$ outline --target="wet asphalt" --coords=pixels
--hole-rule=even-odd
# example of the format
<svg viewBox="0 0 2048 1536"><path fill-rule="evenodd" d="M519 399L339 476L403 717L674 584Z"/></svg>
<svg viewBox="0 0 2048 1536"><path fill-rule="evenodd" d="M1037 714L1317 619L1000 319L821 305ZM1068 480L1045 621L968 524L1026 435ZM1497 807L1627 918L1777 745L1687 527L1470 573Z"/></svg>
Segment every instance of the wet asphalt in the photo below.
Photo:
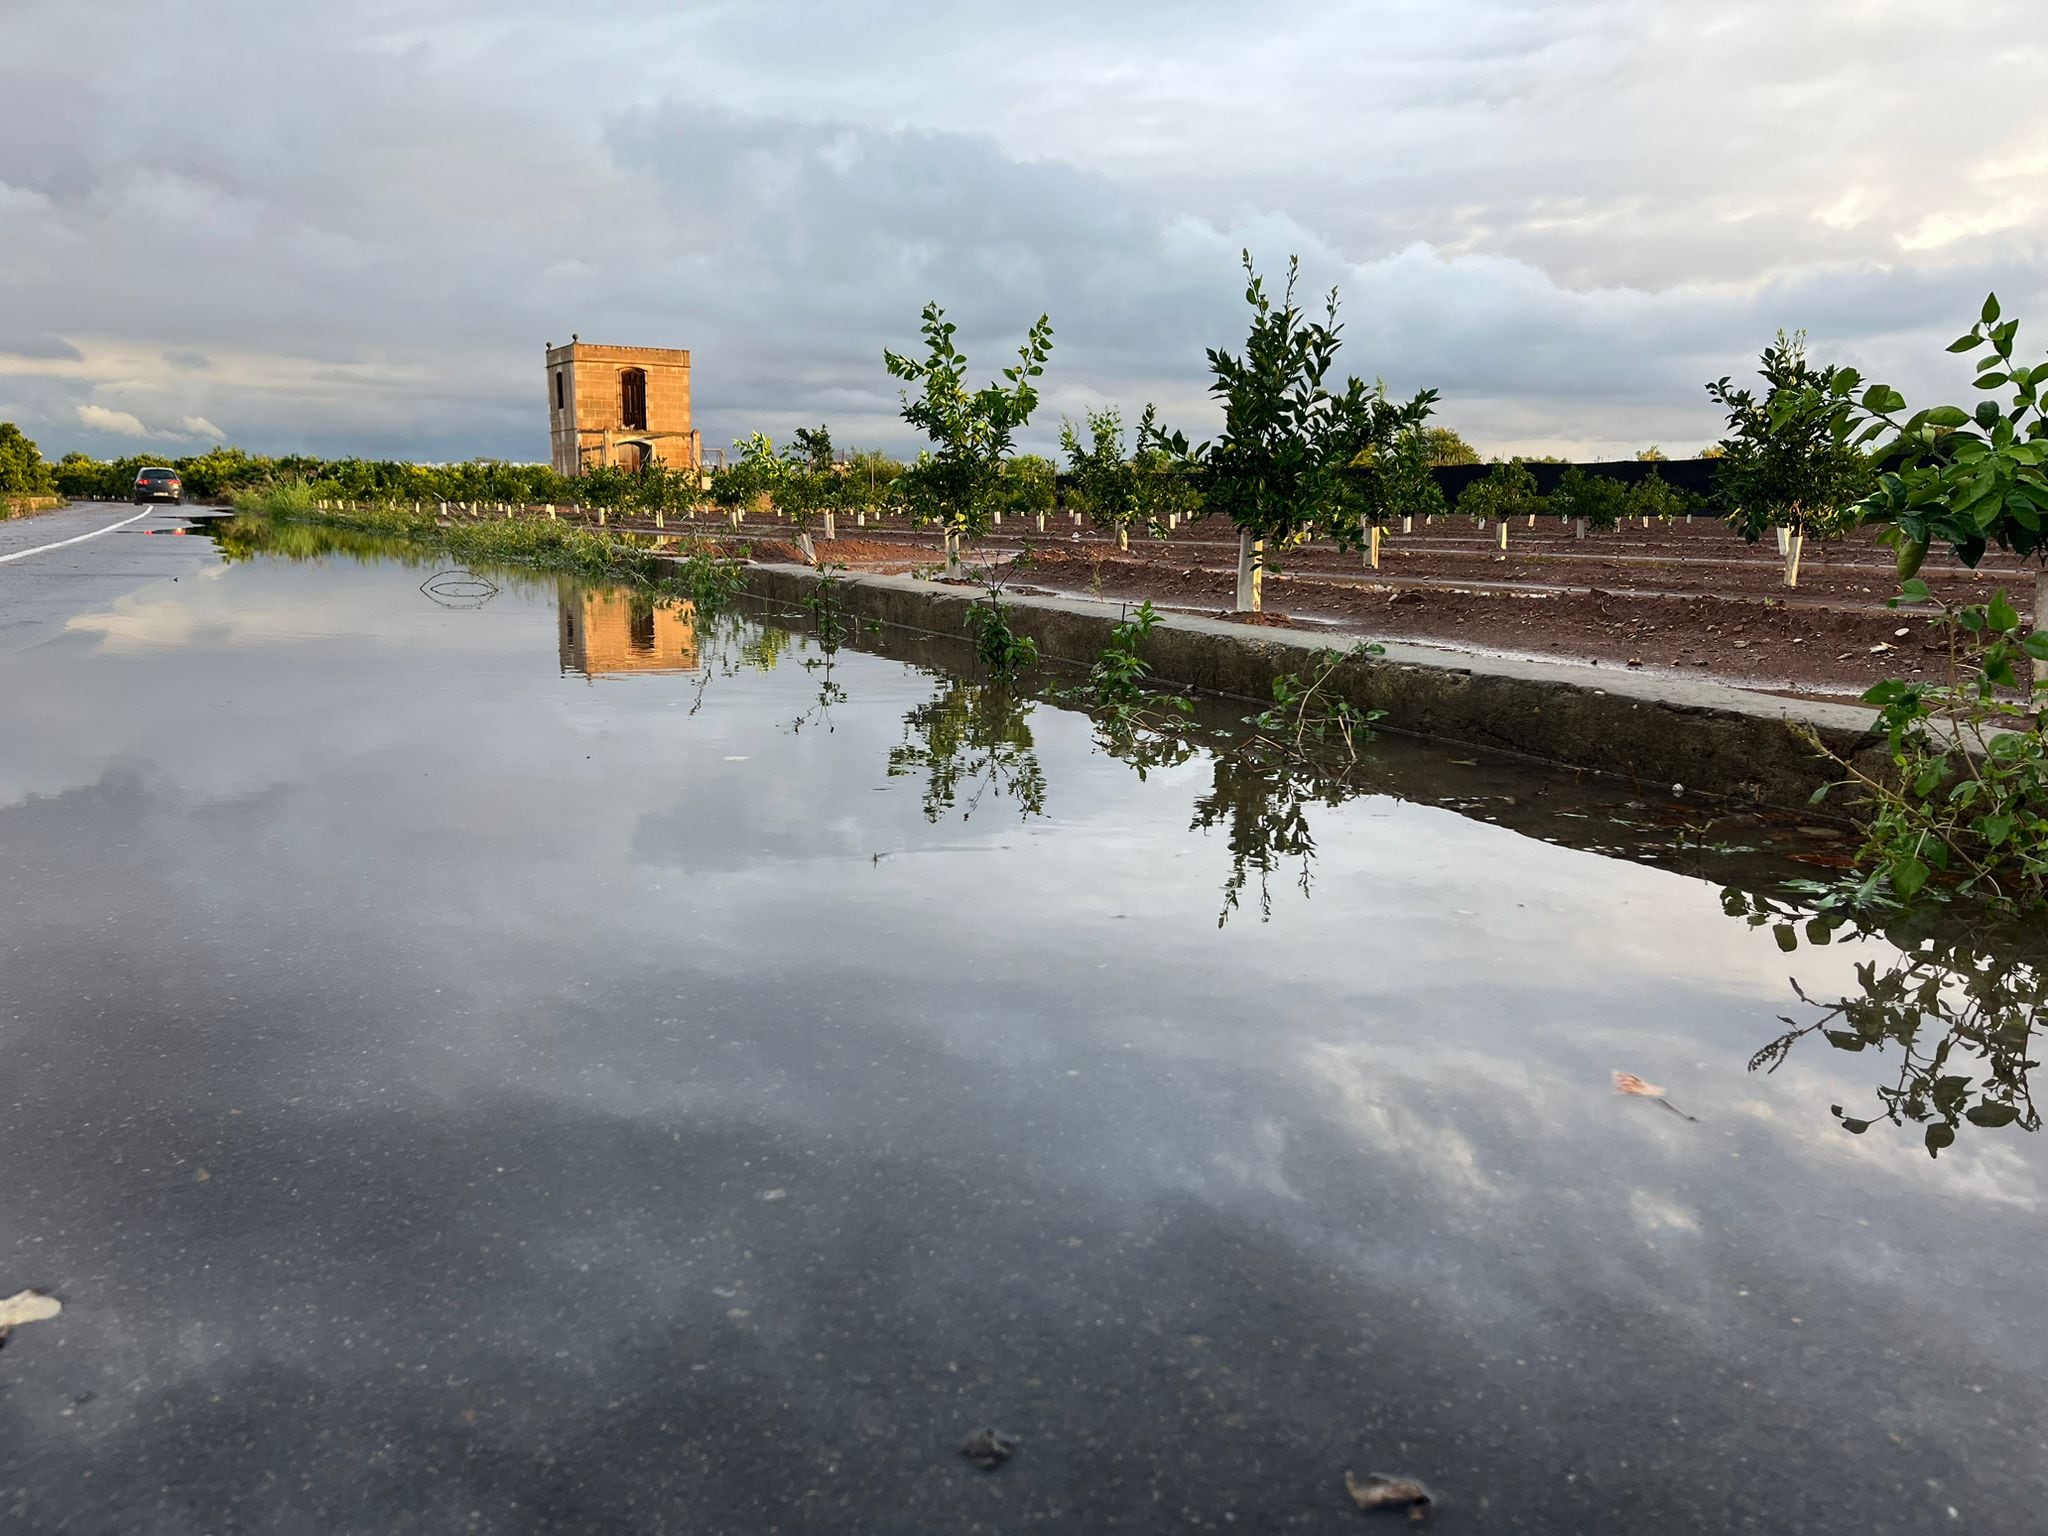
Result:
<svg viewBox="0 0 2048 1536"><path fill-rule="evenodd" d="M834 667L847 697L818 716L816 655L742 634L666 671L566 666L567 587L512 578L481 608L452 611L421 591L433 565L222 559L170 513L0 570L0 1297L32 1285L65 1305L0 1348L0 1530L30 1532L1347 1530L1400 1523L1351 1508L1343 1472L1416 1474L1438 1488L1440 1532L2036 1531L2048 1450L2048 1350L2038 1332L2048 1168L2033 1137L1984 1134L1931 1161L1908 1136L1845 1136L1828 1105L1867 1101L1887 1064L1825 1049L1765 1078L1744 1065L1792 1002L1784 979L1852 985L1856 953L1780 954L1768 935L1721 920L1713 887L1383 795L1313 811L1314 859L1286 861L1219 927L1233 828L1193 829L1220 783L1202 761L1139 777L1091 750L1085 722L1043 705L1027 721L1047 809L1027 817L1003 784L926 819L924 746L949 680L851 650ZM100 505L0 527L0 554L117 521L135 509ZM1669 1085L1698 1125L1610 1092L1616 1066ZM1020 1441L1015 1460L985 1473L957 1449L988 1424Z"/></svg>

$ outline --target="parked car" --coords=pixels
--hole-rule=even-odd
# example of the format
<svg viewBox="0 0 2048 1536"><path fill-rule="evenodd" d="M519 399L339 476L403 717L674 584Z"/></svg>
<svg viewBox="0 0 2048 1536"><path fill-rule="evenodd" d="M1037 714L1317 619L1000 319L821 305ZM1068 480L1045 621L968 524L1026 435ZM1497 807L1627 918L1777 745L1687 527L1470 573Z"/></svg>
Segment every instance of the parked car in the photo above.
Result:
<svg viewBox="0 0 2048 1536"><path fill-rule="evenodd" d="M175 505L182 505L182 478L175 469L164 467L146 467L139 471L133 486L133 503L137 505L152 501L168 501Z"/></svg>

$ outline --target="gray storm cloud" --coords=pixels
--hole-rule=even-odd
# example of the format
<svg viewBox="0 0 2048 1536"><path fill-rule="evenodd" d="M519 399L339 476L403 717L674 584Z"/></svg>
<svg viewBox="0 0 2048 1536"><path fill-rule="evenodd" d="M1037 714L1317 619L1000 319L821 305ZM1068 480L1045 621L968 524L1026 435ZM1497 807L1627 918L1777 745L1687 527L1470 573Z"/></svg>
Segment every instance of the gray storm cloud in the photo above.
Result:
<svg viewBox="0 0 2048 1536"><path fill-rule="evenodd" d="M2021 4L1984 0L1939 29L1904 4L1675 8L1648 0L1303 6L1278 27L1225 4L998 7L764 4L687 10L626 2L572 15L522 0L280 7L239 0L15 1L0 58L11 128L0 140L0 408L55 452L189 441L201 426L257 450L543 458L538 352L569 335L692 347L706 441L826 419L842 440L908 447L879 350L911 341L923 301L946 302L983 367L1043 309L1057 328L1042 449L1060 412L1153 399L1197 433L1211 423L1202 350L1241 333L1240 247L1270 267L1299 251L1307 290L1342 284L1352 371L1445 390L1443 417L1491 449L1611 454L1653 441L1684 451L1716 435L1702 381L1742 369L1779 325L1916 393L1966 388L1938 353L1991 286L2021 315L2040 313L2048 110L2033 105L2042 59ZM165 59L178 60L179 89L135 92L127 82Z"/></svg>

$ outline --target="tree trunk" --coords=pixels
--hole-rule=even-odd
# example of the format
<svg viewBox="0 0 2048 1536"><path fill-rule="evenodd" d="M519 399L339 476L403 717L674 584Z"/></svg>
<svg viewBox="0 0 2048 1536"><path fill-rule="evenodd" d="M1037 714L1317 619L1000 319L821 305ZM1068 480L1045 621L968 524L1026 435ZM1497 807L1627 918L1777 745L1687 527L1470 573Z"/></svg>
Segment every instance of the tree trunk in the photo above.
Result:
<svg viewBox="0 0 2048 1536"><path fill-rule="evenodd" d="M1587 535L1587 520L1583 517L1574 519L1574 532L1573 536L1575 540L1584 540Z"/></svg>
<svg viewBox="0 0 2048 1536"><path fill-rule="evenodd" d="M1508 548L1509 527L1507 522L1504 518L1498 525L1498 542L1500 551L1505 554Z"/></svg>
<svg viewBox="0 0 2048 1536"><path fill-rule="evenodd" d="M1127 525L1119 523L1117 530L1117 540L1120 551L1128 552L1129 546Z"/></svg>
<svg viewBox="0 0 2048 1536"><path fill-rule="evenodd" d="M1369 528L1367 555L1367 565L1369 569L1377 571L1380 567L1381 527L1375 523Z"/></svg>
<svg viewBox="0 0 2048 1536"><path fill-rule="evenodd" d="M834 509L828 507L824 514L824 537L828 540L836 541L836 515Z"/></svg>
<svg viewBox="0 0 2048 1536"><path fill-rule="evenodd" d="M1804 537L1803 530L1787 532L1787 554L1784 577L1784 585L1788 588L1797 588L1800 562L1803 551Z"/></svg>
<svg viewBox="0 0 2048 1536"><path fill-rule="evenodd" d="M1236 611L1257 613L1262 611L1263 540L1254 540L1249 530L1240 530L1236 599Z"/></svg>
<svg viewBox="0 0 2048 1536"><path fill-rule="evenodd" d="M961 569L961 561L958 532L950 530L945 533L945 574L949 577L958 577Z"/></svg>
<svg viewBox="0 0 2048 1536"><path fill-rule="evenodd" d="M1037 531L1042 535L1045 531L1045 524L1046 522L1045 513L1041 510L1037 515L1036 523Z"/></svg>
<svg viewBox="0 0 2048 1536"><path fill-rule="evenodd" d="M810 533L806 530L799 532L797 543L806 563L815 566L817 562L817 556Z"/></svg>
<svg viewBox="0 0 2048 1536"><path fill-rule="evenodd" d="M1403 519L1403 527L1402 531L1405 533L1412 533L1413 525L1412 515L1406 515Z"/></svg>

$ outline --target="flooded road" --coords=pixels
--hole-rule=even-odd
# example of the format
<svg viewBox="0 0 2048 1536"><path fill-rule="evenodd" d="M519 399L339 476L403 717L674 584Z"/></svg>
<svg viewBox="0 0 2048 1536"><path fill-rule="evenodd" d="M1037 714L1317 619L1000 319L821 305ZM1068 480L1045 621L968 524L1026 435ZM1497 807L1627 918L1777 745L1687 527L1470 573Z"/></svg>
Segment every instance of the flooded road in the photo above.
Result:
<svg viewBox="0 0 2048 1536"><path fill-rule="evenodd" d="M1676 855L1689 814L1547 773L1386 741L1375 792L1319 798L1206 754L1137 771L1097 749L1087 718L1042 701L1019 709L911 660L816 642L544 580L367 559L235 559L167 513L61 553L73 579L0 566L0 1060L0 1297L35 1286L64 1304L0 1348L0 1528L11 1532L1339 1530L1401 1523L1352 1508L1345 1471L1424 1478L1441 1532L2038 1531L2048 1453L2044 1148L2018 1124L1969 1125L1933 1158L1917 1124L1847 1132L1830 1107L1871 1118L1900 1058L1802 1040L1774 1073L1747 1068L1809 997L1857 996L1898 957L1879 942L1784 950ZM988 1425L1020 1444L992 1473L958 1452ZM1695 1123L1612 1089L1616 1069L1659 1084Z"/></svg>

